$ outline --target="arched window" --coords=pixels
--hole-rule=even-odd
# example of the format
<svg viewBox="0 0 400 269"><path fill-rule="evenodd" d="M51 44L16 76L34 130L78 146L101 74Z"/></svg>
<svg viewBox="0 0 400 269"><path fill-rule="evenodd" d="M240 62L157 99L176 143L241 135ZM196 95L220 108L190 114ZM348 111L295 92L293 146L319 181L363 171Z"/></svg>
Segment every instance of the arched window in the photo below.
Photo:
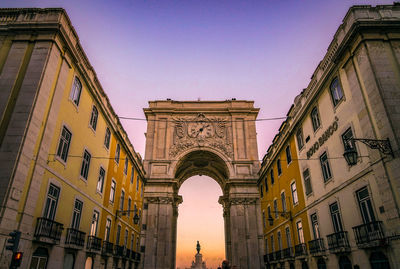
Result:
<svg viewBox="0 0 400 269"><path fill-rule="evenodd" d="M317 261L317 268L320 269L327 269L325 261L323 258L319 258Z"/></svg>
<svg viewBox="0 0 400 269"><path fill-rule="evenodd" d="M74 82L72 86L70 97L70 98L75 104L77 107L79 104L81 94L82 86L82 85L78 77L75 77Z"/></svg>
<svg viewBox="0 0 400 269"><path fill-rule="evenodd" d="M330 86L330 91L332 98L332 100L335 107L342 99L343 97L343 92L338 79L337 76L332 82Z"/></svg>
<svg viewBox="0 0 400 269"><path fill-rule="evenodd" d="M370 261L371 267L373 269L390 269L389 261L388 260L386 256L381 252L373 252L370 257Z"/></svg>
<svg viewBox="0 0 400 269"><path fill-rule="evenodd" d="M352 269L352 264L350 260L347 256L340 256L339 261L339 269Z"/></svg>

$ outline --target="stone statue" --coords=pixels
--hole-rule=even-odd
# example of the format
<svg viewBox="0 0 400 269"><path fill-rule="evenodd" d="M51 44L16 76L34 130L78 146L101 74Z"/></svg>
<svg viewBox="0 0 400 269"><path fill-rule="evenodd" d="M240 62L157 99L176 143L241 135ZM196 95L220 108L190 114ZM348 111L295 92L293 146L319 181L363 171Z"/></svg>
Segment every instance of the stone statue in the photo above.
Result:
<svg viewBox="0 0 400 269"><path fill-rule="evenodd" d="M198 240L197 243L196 249L198 254L200 253L200 248L201 250L200 245Z"/></svg>

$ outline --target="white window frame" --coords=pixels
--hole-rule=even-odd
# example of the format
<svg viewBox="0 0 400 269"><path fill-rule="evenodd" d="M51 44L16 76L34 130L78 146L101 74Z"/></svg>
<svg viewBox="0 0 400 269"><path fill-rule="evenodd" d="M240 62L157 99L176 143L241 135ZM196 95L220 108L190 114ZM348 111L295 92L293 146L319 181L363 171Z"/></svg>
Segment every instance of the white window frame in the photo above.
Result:
<svg viewBox="0 0 400 269"><path fill-rule="evenodd" d="M83 87L81 82L79 78L76 76L75 75L74 80L71 89L70 95L70 99L74 104L77 108L79 105L79 104L82 92ZM77 91L78 89L78 93Z"/></svg>
<svg viewBox="0 0 400 269"><path fill-rule="evenodd" d="M57 148L57 152L56 157L64 163L66 163L67 162L69 150L71 143L72 137L72 133L64 124L63 126L60 134L59 143ZM69 135L69 139L63 135L64 131L65 129L65 133Z"/></svg>

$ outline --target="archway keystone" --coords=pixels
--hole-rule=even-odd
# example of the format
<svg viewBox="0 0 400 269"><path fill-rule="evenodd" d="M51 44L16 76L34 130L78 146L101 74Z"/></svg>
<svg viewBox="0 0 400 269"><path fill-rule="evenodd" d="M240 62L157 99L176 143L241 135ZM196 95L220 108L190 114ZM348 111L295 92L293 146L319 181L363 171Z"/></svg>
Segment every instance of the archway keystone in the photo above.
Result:
<svg viewBox="0 0 400 269"><path fill-rule="evenodd" d="M144 204L142 238L143 268L175 269L178 207L183 198L178 195L179 188L186 179L195 175L206 175L217 181L223 192L218 202L223 206L225 228L225 247L226 257L232 264L242 268L261 268L263 264L262 220L260 214L260 203L257 186L257 173L260 166L258 158L255 122L259 109L254 107L254 102L230 100L226 101L166 101L149 101L149 107L144 109L147 121L146 146L144 164L147 173L144 194Z"/></svg>

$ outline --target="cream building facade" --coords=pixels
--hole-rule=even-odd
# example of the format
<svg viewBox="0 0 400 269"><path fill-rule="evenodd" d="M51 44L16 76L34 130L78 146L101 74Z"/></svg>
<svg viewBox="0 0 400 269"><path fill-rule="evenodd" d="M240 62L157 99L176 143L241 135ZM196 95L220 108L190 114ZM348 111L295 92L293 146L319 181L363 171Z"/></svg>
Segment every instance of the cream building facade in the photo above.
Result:
<svg viewBox="0 0 400 269"><path fill-rule="evenodd" d="M309 227L312 239L308 242L309 268L398 268L400 264L400 223L399 219L400 169L399 151L400 135L400 113L398 109L400 102L400 4L384 6L355 6L350 8L329 47L326 55L315 70L310 83L295 100L294 105L287 115L294 121L293 130L297 135L296 143L298 152L300 172L305 193L305 205L310 223ZM383 153L374 147L378 140L388 140L390 143L393 154ZM349 165L343 155L346 150L355 150L358 156L357 164ZM365 141L369 146L356 139L371 139Z"/></svg>

